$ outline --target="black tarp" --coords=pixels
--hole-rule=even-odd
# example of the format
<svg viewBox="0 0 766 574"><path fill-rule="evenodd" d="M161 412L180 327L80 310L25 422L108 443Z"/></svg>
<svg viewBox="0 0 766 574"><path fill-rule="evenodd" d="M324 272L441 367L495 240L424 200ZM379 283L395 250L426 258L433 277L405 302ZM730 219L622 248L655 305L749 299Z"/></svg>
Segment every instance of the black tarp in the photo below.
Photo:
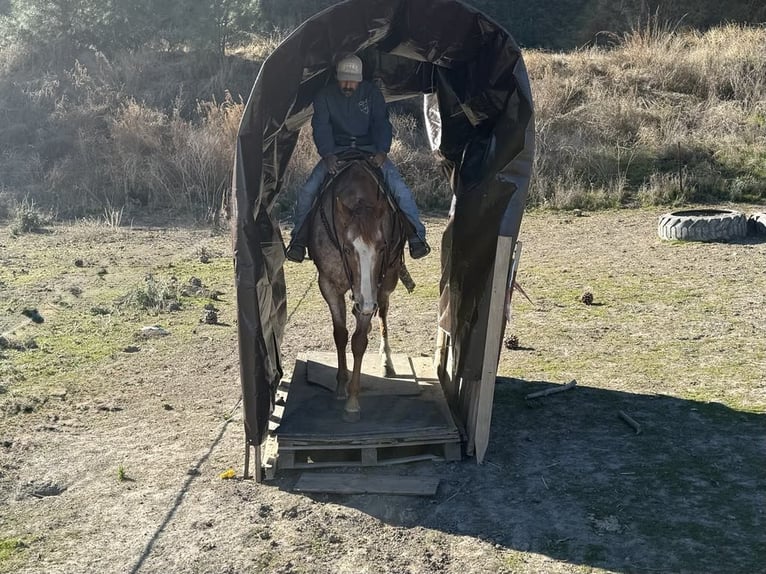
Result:
<svg viewBox="0 0 766 574"><path fill-rule="evenodd" d="M247 442L255 446L264 440L276 390L282 376L280 348L286 320L286 291L283 271L284 247L278 223L271 215L301 127L310 119L313 95L332 78L336 61L354 52L364 59L364 75L378 84L388 101L423 94L426 125L436 161L441 161L454 193L453 214L442 241L442 296L440 300L440 323L452 334L458 378L480 369L481 355L471 349L483 349L477 310L493 265L498 234L517 238L531 173L534 141L533 110L528 79L519 48L507 31L479 11L456 0L346 0L308 19L276 48L262 66L246 105L238 136L232 196L234 253L238 310L240 370Z"/></svg>

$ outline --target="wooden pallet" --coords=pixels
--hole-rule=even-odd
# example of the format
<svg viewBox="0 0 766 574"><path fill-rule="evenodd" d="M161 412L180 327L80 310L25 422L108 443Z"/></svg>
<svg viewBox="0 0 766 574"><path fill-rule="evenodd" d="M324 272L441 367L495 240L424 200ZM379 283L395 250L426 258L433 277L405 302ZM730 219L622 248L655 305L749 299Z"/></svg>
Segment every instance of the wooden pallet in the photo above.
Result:
<svg viewBox="0 0 766 574"><path fill-rule="evenodd" d="M278 446L276 465L280 469L389 465L424 460L461 460L461 438L448 407L430 358L410 358L405 355L394 356L396 375L390 382L376 375L366 361L363 367L362 392L360 399L362 419L354 424L342 420L344 401L335 398L334 385L327 381L327 372L335 373L335 353L311 353L298 358L287 392L286 404L276 433Z"/></svg>

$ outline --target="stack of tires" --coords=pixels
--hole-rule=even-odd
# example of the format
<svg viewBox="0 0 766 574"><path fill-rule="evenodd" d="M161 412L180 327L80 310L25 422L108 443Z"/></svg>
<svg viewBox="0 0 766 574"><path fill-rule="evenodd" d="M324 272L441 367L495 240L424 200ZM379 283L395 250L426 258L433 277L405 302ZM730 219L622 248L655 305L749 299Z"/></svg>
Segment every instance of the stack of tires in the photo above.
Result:
<svg viewBox="0 0 766 574"><path fill-rule="evenodd" d="M745 238L749 233L753 235L766 235L766 213L755 213L749 217L741 212L722 209L695 209L671 212L663 215L659 218L658 229L658 234L661 239L670 240L703 241L735 241Z"/></svg>

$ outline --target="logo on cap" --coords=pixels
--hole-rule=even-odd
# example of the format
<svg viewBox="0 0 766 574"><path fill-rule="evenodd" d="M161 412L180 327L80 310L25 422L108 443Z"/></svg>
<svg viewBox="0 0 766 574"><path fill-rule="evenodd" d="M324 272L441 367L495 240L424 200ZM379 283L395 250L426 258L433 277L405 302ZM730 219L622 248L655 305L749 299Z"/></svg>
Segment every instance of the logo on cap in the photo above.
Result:
<svg viewBox="0 0 766 574"><path fill-rule="evenodd" d="M361 82L363 78L362 75L362 60L356 56L352 55L343 59L338 62L336 70L337 79L340 81L352 81Z"/></svg>

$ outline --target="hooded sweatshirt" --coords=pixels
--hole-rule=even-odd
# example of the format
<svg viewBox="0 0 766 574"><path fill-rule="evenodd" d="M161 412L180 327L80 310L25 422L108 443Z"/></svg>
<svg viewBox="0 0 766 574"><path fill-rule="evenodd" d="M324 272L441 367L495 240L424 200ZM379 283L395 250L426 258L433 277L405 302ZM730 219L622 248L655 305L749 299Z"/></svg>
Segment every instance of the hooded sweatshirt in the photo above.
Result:
<svg viewBox="0 0 766 574"><path fill-rule="evenodd" d="M314 114L312 120L313 136L319 155L323 157L351 148L356 148L370 153L389 152L392 139L392 127L388 117L387 107L381 91L369 81L361 81L352 96L344 95L337 82L325 86L314 99Z"/></svg>

